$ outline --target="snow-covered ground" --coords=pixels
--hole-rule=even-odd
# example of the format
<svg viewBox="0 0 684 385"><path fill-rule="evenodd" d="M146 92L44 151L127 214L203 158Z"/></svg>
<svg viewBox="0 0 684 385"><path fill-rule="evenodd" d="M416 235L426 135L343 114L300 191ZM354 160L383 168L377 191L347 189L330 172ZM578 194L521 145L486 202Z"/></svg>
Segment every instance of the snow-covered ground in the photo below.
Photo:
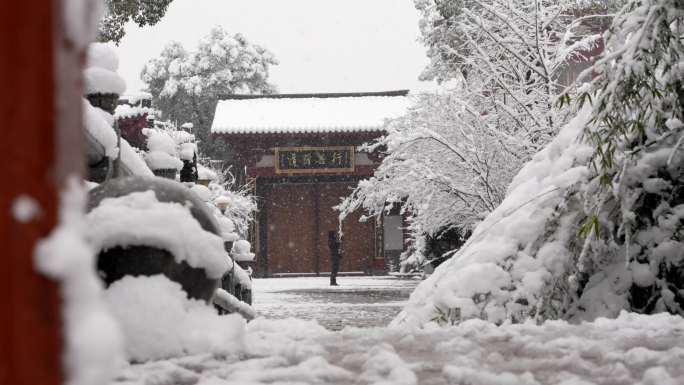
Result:
<svg viewBox="0 0 684 385"><path fill-rule="evenodd" d="M404 328L348 328L342 331L332 332L311 321L258 319L248 324L243 347L230 354L218 355L196 355L129 366L115 380L115 385L161 385L194 384L200 385L257 384L428 384L511 385L558 384L566 385L613 384L671 385L684 383L684 319L666 314L648 316L622 313L617 320L599 319L592 323L573 325L560 321L547 322L541 326L530 324L507 325L499 327L482 320L471 320L455 327L408 330Z"/></svg>
<svg viewBox="0 0 684 385"><path fill-rule="evenodd" d="M116 375L110 385L382 384L553 385L621 384L666 385L684 384L684 318L667 314L645 316L623 313L615 320L599 319L591 323L574 325L561 321L550 321L540 326L529 323L499 326L474 318L454 327L439 327L429 322L422 330L406 327L345 328L340 331L330 331L313 320L259 318L246 324L238 315L220 316L203 302L187 299L180 286L161 276L129 278L109 287L102 301L92 268L93 254L82 239L84 222L75 206L64 211L60 229L41 245L37 260L41 269L54 277L70 279L64 292L71 329L67 330L68 355L66 361L72 384L107 384L98 380L115 368ZM269 280L255 280L257 310L277 305L297 307L297 301L307 301L296 315L304 318L306 312L326 313L329 320L342 316L344 308L354 317L353 305L336 305L328 299L361 292L374 293L407 290L414 282L385 277L339 277L340 287L329 288L325 277ZM327 292L328 300L314 301L303 294ZM118 353L122 341L129 363L119 361ZM364 297L364 308L371 308L372 297ZM122 340L111 323L115 319L119 324ZM104 304L117 318L106 317ZM69 275L85 275L76 280Z"/></svg>
<svg viewBox="0 0 684 385"><path fill-rule="evenodd" d="M400 311L405 305L410 294L420 281L415 279L400 279L386 276L338 277L339 286L329 286L329 277L303 277L255 279L253 283L254 297L254 308L260 316L271 319L281 319L291 317L316 321L328 329L339 330L347 326L360 327L386 326Z"/></svg>

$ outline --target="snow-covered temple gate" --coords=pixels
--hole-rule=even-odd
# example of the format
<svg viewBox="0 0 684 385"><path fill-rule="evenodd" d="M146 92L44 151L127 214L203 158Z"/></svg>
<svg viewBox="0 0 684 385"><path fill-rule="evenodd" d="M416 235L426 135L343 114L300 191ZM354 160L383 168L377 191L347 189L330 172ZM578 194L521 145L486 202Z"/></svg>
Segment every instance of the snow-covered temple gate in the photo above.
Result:
<svg viewBox="0 0 684 385"><path fill-rule="evenodd" d="M239 184L250 184L258 198L259 206L257 221L251 233L252 244L257 256L254 272L259 276L272 276L292 274L318 274L330 271L330 257L328 247L328 232L338 230L338 214L332 207L338 204L341 198L349 194L358 181L371 176L380 161L375 155L358 151L358 146L382 135L384 120L405 113L408 103L407 91L319 94L231 95L218 103L211 133L220 135L234 150L233 170ZM403 250L402 233L395 224L400 223L393 216L385 221L368 220L364 224L358 221L360 212L344 221L342 228L344 253L340 271L370 274L387 272L388 257L395 257ZM384 221L394 226L383 226Z"/></svg>

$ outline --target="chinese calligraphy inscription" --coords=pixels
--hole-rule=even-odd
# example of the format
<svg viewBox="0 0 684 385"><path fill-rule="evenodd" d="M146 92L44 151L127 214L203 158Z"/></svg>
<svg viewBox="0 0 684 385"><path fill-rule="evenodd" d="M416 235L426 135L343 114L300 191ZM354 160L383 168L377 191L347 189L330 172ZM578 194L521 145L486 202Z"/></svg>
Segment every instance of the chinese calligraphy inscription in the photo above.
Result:
<svg viewBox="0 0 684 385"><path fill-rule="evenodd" d="M337 146L335 147L288 147L275 149L276 165L276 173L314 173L337 172L354 172L354 146Z"/></svg>

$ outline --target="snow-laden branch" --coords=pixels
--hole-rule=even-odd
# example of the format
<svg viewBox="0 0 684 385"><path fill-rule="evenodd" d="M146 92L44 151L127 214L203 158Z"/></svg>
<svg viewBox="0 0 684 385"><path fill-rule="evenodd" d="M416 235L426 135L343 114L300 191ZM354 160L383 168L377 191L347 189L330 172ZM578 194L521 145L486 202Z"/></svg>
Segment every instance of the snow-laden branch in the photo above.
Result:
<svg viewBox="0 0 684 385"><path fill-rule="evenodd" d="M421 240L446 228L470 229L500 204L514 175L531 156L546 144L572 115L568 106L554 106L573 61L582 60L597 42L597 35L582 36L577 22L575 2L561 3L543 0L478 0L446 2L431 0L415 0L422 17L420 28L431 62L422 77L454 82L436 94L417 96L415 104L405 116L388 123L385 136L363 147L368 151L383 151L384 159L371 178L362 182L338 207L343 218L355 210L364 210L366 215L381 215L399 204L409 223L408 229L415 245L425 244Z"/></svg>

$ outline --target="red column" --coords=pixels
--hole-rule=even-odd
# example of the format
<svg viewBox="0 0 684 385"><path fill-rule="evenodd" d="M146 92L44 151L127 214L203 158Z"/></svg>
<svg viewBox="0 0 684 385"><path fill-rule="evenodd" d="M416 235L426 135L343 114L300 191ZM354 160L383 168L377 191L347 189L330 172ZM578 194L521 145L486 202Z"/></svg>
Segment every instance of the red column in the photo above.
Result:
<svg viewBox="0 0 684 385"><path fill-rule="evenodd" d="M81 54L62 37L58 14L59 1L36 0L32 1L0 1L0 115L2 126L0 144L0 260L0 293L2 300L0 315L0 385L56 385L62 383L61 350L61 317L58 285L34 272L33 251L36 242L50 233L57 221L58 197L66 175L78 173L83 161L80 138L81 134L81 103L79 86ZM40 215L23 222L14 217L12 210L17 199L22 196L35 200L40 205Z"/></svg>

